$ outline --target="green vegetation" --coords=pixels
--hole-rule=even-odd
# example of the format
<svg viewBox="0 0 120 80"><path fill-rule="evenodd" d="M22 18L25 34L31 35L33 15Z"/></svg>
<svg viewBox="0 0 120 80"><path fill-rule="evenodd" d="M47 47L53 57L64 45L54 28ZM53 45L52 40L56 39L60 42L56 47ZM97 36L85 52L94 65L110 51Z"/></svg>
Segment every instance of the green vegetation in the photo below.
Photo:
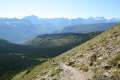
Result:
<svg viewBox="0 0 120 80"><path fill-rule="evenodd" d="M92 32L94 33L78 34L74 34L70 33L64 34L57 34L43 35L39 36L32 40L27 42L23 45L14 44L9 42L10 41L2 40L1 38L0 43L0 80L9 80L14 76L19 73L22 74L19 76L29 75L30 72L31 74L31 70L34 69L35 66L40 65L47 60L49 60L51 63L51 58L55 57L55 56L59 55L64 52L84 42L101 33L99 32ZM48 73L52 76L59 72L59 69L55 69L55 71L53 67L53 70L50 72ZM41 71L44 67L45 69L49 66L50 68L50 65L43 65L45 66L41 67ZM53 63L55 62L53 61L52 61ZM31 77L33 77L32 74ZM38 73L33 73L36 74ZM52 69L52 66L51 67Z"/></svg>
<svg viewBox="0 0 120 80"><path fill-rule="evenodd" d="M89 74L94 73L92 77L90 77L94 80L119 80L120 78L120 71L119 64L120 56L119 58L120 52L120 45L115 43L119 43L120 41L120 25L115 26L117 27L112 28L105 32L104 32L98 36L90 40L85 43L70 50L61 55L54 58L53 59L35 67L31 70L29 74L23 76L22 78L21 74L16 75L13 79L14 80L30 80L37 79L37 78L41 80L44 79L44 80L46 79L45 76L48 76L47 79L52 79L56 78L56 80L59 80L59 75L60 75L56 68L58 68L60 63L69 64L71 64L68 66L71 66L79 70L82 70ZM69 63L73 62L72 63L72 64ZM61 70L60 72L62 72ZM89 73L90 72L92 73Z"/></svg>
<svg viewBox="0 0 120 80"><path fill-rule="evenodd" d="M41 58L41 56L45 58L54 57L64 52L65 52L70 49L78 45L79 45L84 42L92 38L101 33L102 32L93 32L91 33L79 33L81 34L73 33L57 34L42 35L37 37L36 38L25 43L25 45L29 47L30 49L30 51L26 53L29 53L25 55L30 56L37 58L39 58L39 55Z"/></svg>
<svg viewBox="0 0 120 80"><path fill-rule="evenodd" d="M120 54L119 52L116 56L112 56L114 57L110 59L109 64L113 66L116 66L120 68Z"/></svg>

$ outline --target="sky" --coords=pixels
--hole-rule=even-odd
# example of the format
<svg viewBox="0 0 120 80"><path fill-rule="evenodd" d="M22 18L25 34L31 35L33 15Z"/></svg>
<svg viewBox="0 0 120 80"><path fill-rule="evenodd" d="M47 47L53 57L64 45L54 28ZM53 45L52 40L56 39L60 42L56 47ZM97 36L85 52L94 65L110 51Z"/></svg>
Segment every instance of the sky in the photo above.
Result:
<svg viewBox="0 0 120 80"><path fill-rule="evenodd" d="M82 17L80 18L97 17L114 18L120 18L120 0L0 0L0 17L4 17L13 18L13 17L20 18L25 17L23 16L35 15L41 18L75 18Z"/></svg>

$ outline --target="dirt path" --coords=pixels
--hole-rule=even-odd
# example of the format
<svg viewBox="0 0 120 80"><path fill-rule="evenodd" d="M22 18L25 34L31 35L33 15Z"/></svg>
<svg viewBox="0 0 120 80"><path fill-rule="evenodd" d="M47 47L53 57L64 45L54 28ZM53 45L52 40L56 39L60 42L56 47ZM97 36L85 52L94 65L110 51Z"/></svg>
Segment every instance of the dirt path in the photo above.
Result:
<svg viewBox="0 0 120 80"><path fill-rule="evenodd" d="M64 70L63 71L61 74L61 79L59 80L88 80L89 78L87 74L83 72L81 72L73 68L62 63L60 65L60 69Z"/></svg>
<svg viewBox="0 0 120 80"><path fill-rule="evenodd" d="M59 78L55 80L86 80L90 79L91 75L90 73L80 71L70 66L65 65L64 63L60 63L59 66L60 69L62 70L59 74ZM35 80L53 80L51 76L50 78L47 74L45 77L44 75L44 78L38 76L36 79L32 79Z"/></svg>

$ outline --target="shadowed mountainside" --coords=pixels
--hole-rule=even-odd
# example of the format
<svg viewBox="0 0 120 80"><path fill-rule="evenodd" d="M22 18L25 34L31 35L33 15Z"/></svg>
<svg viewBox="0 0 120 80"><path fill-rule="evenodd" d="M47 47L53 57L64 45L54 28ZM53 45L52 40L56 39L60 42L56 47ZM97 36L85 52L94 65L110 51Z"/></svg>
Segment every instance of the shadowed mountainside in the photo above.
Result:
<svg viewBox="0 0 120 80"><path fill-rule="evenodd" d="M23 73L20 74L15 76L13 79L14 80L43 80L41 79L48 80L54 79L57 80L61 80L59 75L65 71L59 68L60 63L63 63L68 66L72 66L71 67L83 72L85 72L89 74L94 74L91 76L92 80L119 80L120 78L120 62L119 64L120 58L120 25L118 25L114 27L110 29L105 32L104 32L98 36L90 40L85 43L70 50L61 55L46 62L39 66L39 65L32 70L27 74ZM61 77L64 78L64 76Z"/></svg>
<svg viewBox="0 0 120 80"><path fill-rule="evenodd" d="M25 70L28 70L26 73L29 73L29 69L30 70L32 70L32 68L39 64L39 65L49 59L61 54L62 53L76 46L77 45L79 45L84 42L92 38L101 33L102 32L91 32L93 33L81 34L75 34L71 33L63 34L53 34L41 35L33 39L28 41L23 45L14 44L6 40L0 39L0 80L9 80L16 74Z"/></svg>

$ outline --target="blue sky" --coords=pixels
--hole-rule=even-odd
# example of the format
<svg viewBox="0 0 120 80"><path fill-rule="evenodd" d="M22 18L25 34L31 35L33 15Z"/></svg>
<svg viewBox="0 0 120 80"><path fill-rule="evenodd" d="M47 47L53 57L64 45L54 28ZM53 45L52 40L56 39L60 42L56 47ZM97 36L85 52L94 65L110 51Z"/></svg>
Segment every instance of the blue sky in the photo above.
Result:
<svg viewBox="0 0 120 80"><path fill-rule="evenodd" d="M111 18L115 17L120 18L120 0L0 0L0 17L7 17L11 18L14 17L21 18L25 16L31 15L35 15L40 17L41 18L59 18L63 17L70 18L76 18L80 17L84 18L93 17L102 17Z"/></svg>

